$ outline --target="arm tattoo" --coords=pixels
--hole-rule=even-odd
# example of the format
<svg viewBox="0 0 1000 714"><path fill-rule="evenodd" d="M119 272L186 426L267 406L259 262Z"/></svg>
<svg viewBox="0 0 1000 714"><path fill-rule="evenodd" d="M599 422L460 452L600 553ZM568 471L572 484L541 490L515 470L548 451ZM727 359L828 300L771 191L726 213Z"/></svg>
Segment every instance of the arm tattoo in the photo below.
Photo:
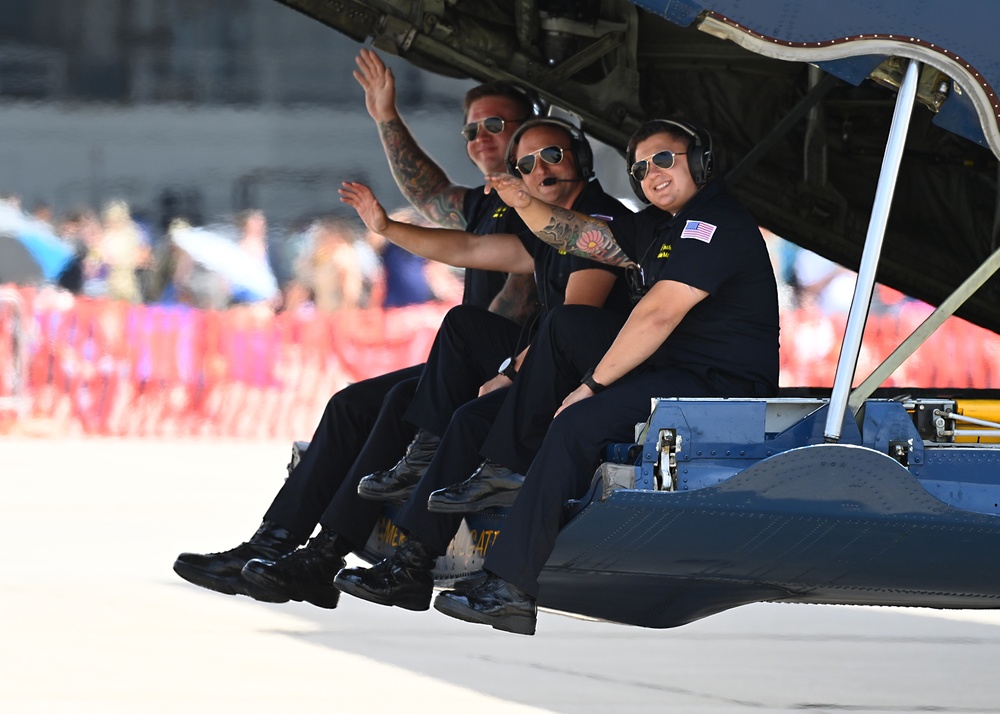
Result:
<svg viewBox="0 0 1000 714"><path fill-rule="evenodd" d="M533 275L517 274L509 274L503 287L490 304L490 311L507 318L519 324L525 324L533 317L540 307L538 302L536 286Z"/></svg>
<svg viewBox="0 0 1000 714"><path fill-rule="evenodd" d="M616 242L607 224L598 219L594 219L573 211L552 206L553 218L545 228L535 233L539 238L559 250L600 262L616 266L628 265L632 262Z"/></svg>
<svg viewBox="0 0 1000 714"><path fill-rule="evenodd" d="M420 148L400 118L378 124L380 134L394 179L407 200L426 218L441 227L463 229L467 226L462 212L465 189L451 184L442 169L433 162Z"/></svg>

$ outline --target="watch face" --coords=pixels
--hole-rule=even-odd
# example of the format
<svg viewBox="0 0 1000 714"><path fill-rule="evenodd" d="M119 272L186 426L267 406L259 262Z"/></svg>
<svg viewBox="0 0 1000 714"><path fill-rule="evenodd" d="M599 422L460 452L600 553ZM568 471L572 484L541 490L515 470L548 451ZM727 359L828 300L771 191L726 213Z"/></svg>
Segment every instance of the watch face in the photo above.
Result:
<svg viewBox="0 0 1000 714"><path fill-rule="evenodd" d="M498 370L501 374L507 371L513 364L514 358L512 357L507 357L501 364Z"/></svg>

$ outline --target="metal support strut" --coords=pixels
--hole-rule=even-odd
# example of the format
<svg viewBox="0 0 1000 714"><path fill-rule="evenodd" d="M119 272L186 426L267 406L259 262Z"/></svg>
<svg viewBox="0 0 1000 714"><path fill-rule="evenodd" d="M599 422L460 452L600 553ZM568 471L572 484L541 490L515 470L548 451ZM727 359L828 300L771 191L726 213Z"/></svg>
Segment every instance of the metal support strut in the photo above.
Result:
<svg viewBox="0 0 1000 714"><path fill-rule="evenodd" d="M882 165L850 310L834 382L824 433L825 442L830 443L839 442L850 389L856 369L865 324L874 288L876 272L913 106L916 92L920 63L910 59L899 89Z"/></svg>

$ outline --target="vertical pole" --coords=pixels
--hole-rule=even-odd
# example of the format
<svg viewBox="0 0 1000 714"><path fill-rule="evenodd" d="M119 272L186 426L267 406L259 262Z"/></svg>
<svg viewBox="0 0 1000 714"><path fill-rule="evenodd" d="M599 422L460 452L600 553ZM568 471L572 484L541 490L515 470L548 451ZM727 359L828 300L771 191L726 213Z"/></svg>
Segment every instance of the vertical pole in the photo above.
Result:
<svg viewBox="0 0 1000 714"><path fill-rule="evenodd" d="M876 272L915 97L920 63L910 59L899 89L871 215L836 373L824 432L825 442L830 443L839 441L850 389L856 369L865 325L874 287Z"/></svg>

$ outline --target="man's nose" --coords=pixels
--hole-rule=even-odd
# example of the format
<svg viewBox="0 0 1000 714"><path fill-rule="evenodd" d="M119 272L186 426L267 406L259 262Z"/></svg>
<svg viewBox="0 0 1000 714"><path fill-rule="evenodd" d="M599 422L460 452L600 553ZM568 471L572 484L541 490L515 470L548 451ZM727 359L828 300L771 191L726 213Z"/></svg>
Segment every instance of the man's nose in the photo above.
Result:
<svg viewBox="0 0 1000 714"><path fill-rule="evenodd" d="M553 173L553 165L547 163L538 156L535 161L535 166L534 170L544 177L551 176Z"/></svg>

